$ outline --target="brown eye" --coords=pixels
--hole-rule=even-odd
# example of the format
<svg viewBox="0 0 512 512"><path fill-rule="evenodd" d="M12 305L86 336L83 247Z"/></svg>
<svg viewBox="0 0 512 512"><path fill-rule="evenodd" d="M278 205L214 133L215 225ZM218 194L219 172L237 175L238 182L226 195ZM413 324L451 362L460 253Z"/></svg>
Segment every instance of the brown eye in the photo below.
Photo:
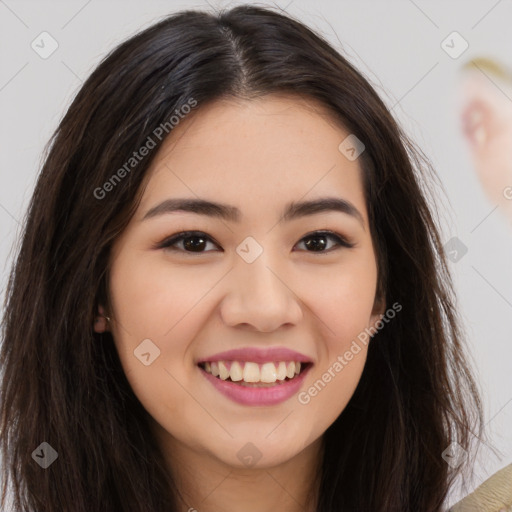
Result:
<svg viewBox="0 0 512 512"><path fill-rule="evenodd" d="M194 231L185 231L172 236L163 241L157 248L175 251L200 254L201 253L212 252L205 249L209 242L219 248L219 246L209 236L202 232ZM328 231L318 231L309 234L302 239L299 243L304 243L306 248L306 252L314 252L319 253L330 252L340 246L350 248L355 245L350 243L344 238L336 233ZM334 247L329 247L329 239L334 242Z"/></svg>
<svg viewBox="0 0 512 512"><path fill-rule="evenodd" d="M163 248L185 252L195 253L210 252L203 250L209 242L216 245L209 236L204 233L188 231L186 232L179 233L167 239L159 245L159 248ZM176 247L178 244L182 244L181 247Z"/></svg>
<svg viewBox="0 0 512 512"><path fill-rule="evenodd" d="M308 235L301 240L305 245L307 252L331 252L332 248L325 250L328 245L328 239L334 240L335 246L342 246L347 248L351 248L355 245L350 243L339 235L333 232L327 231L318 231Z"/></svg>

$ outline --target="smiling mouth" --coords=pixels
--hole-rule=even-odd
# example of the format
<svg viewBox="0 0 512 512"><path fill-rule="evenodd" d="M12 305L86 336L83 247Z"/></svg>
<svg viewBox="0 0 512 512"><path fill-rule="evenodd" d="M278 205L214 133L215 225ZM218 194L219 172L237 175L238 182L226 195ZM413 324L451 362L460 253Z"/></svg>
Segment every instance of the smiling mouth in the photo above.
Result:
<svg viewBox="0 0 512 512"><path fill-rule="evenodd" d="M218 379L247 387L271 387L280 385L293 380L310 366L311 363L288 361L270 362L259 364L255 362L246 361L216 361L199 363L198 366L205 372L212 375Z"/></svg>

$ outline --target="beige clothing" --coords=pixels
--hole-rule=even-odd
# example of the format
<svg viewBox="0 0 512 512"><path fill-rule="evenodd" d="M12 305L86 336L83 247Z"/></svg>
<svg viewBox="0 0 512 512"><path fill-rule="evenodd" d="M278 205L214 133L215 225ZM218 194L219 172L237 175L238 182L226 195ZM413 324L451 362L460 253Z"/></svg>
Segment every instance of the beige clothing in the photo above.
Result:
<svg viewBox="0 0 512 512"><path fill-rule="evenodd" d="M512 463L494 474L477 488L474 492L470 494L460 501L450 509L450 512L512 512Z"/></svg>

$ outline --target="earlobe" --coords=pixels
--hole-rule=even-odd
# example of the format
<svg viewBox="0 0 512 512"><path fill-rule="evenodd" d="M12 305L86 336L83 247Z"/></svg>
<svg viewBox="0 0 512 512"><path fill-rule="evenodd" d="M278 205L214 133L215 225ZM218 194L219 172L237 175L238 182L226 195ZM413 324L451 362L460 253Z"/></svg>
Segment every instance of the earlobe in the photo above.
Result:
<svg viewBox="0 0 512 512"><path fill-rule="evenodd" d="M385 294L377 290L377 294L376 294L373 307L372 314L373 315L379 316L384 314L386 310L386 303Z"/></svg>
<svg viewBox="0 0 512 512"><path fill-rule="evenodd" d="M95 318L94 327L94 331L98 333L102 333L110 330L109 325L110 318L106 314L105 308L99 304L98 309L98 313Z"/></svg>
<svg viewBox="0 0 512 512"><path fill-rule="evenodd" d="M386 303L384 297L376 297L374 303L371 316L371 326L377 329L379 328L377 324L381 321L382 317L385 315L386 307Z"/></svg>

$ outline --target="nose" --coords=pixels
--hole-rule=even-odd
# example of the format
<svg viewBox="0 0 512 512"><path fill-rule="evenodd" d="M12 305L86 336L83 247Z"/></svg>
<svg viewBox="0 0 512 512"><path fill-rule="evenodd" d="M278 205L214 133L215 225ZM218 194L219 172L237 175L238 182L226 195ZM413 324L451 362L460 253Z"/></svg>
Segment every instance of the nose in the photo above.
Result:
<svg viewBox="0 0 512 512"><path fill-rule="evenodd" d="M275 270L275 260L267 257L265 250L262 255L252 263L248 263L240 258L235 262L235 266L229 274L227 285L227 291L221 305L221 315L225 324L232 327L244 326L260 332L272 332L283 326L298 325L303 315L300 301L294 290L294 283L286 279L286 272Z"/></svg>

